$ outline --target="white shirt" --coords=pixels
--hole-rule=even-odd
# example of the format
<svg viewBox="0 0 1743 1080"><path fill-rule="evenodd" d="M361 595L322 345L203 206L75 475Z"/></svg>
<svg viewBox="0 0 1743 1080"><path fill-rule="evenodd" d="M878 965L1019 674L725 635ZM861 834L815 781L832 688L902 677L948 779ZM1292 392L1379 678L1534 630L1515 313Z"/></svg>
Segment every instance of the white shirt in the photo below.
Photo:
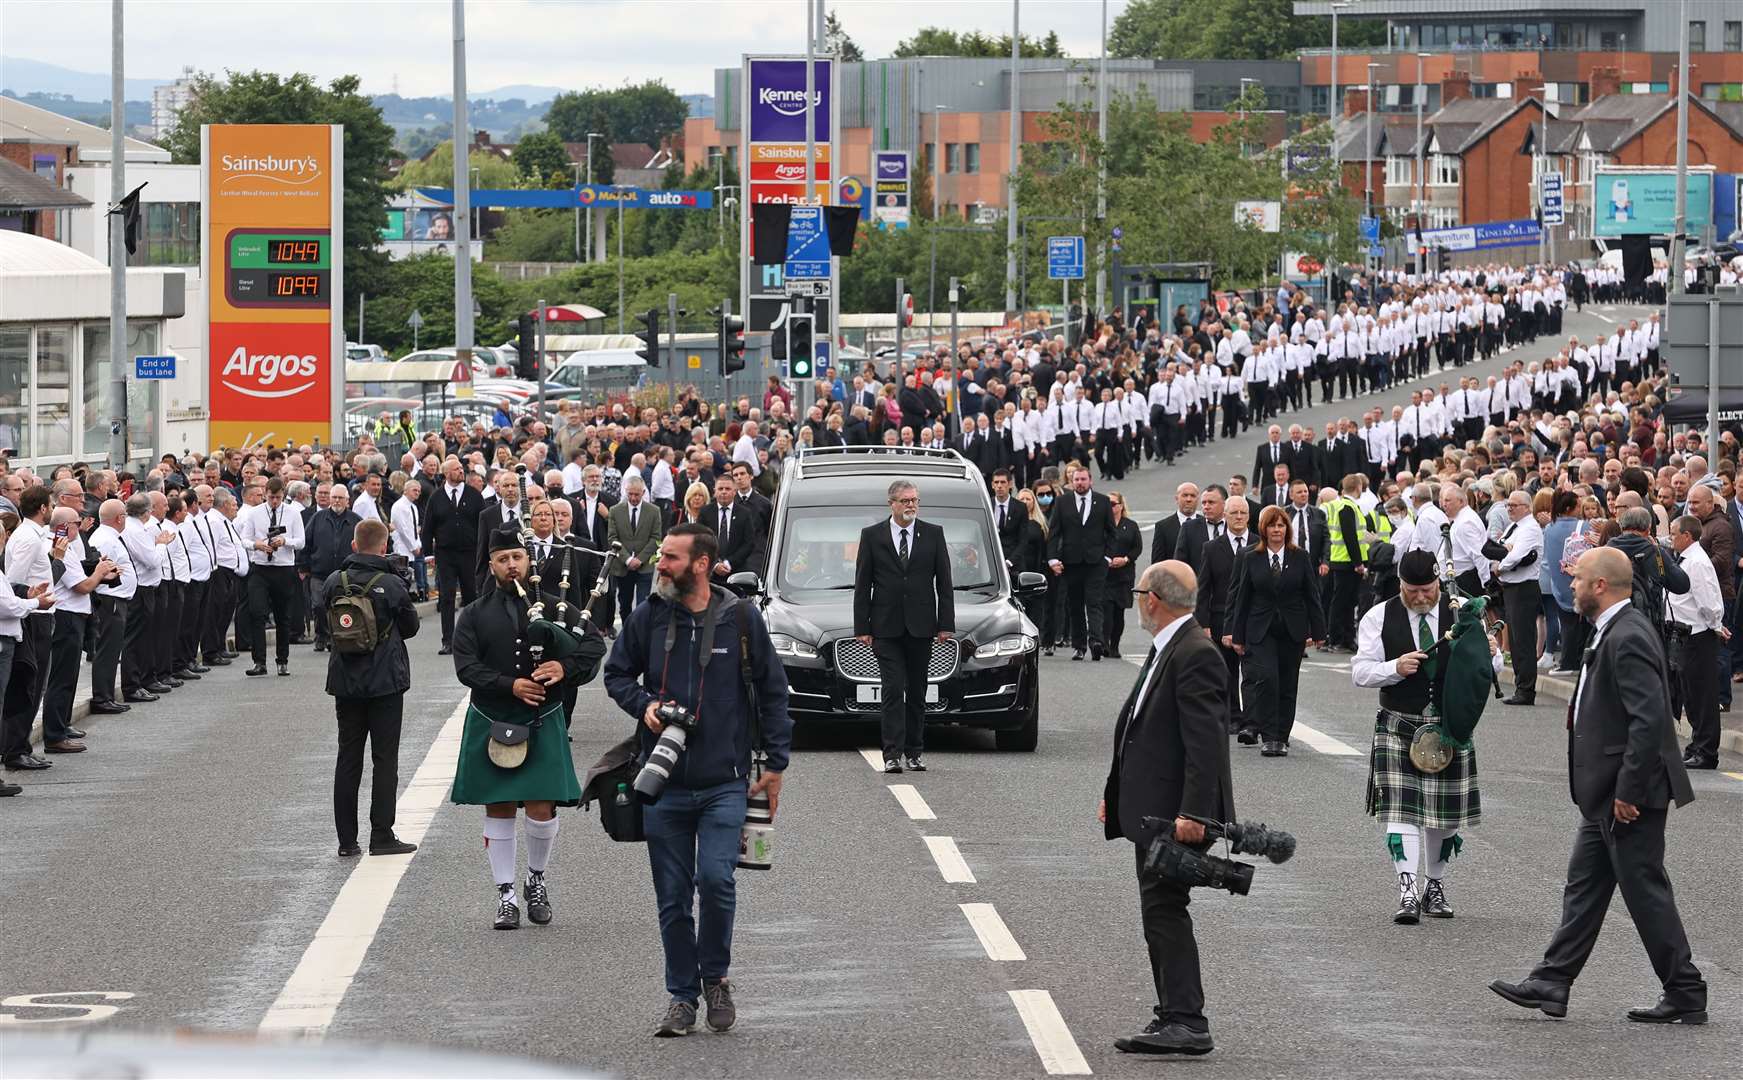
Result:
<svg viewBox="0 0 1743 1080"><path fill-rule="evenodd" d="M1179 617L1160 629L1153 638L1153 643L1158 659L1174 637L1193 619L1191 613ZM1134 716L1141 711L1146 695L1160 665L1160 662L1151 664L1149 670L1134 702Z"/></svg>
<svg viewBox="0 0 1743 1080"><path fill-rule="evenodd" d="M181 526L165 522L160 524L160 530L169 531L176 534L163 549L166 556L166 575L169 579L177 582L186 583L192 580L191 556L185 544L185 536L181 530Z"/></svg>
<svg viewBox="0 0 1743 1080"><path fill-rule="evenodd" d="M1689 627L1693 634L1717 630L1724 622L1724 605L1720 587L1709 555L1697 544L1690 544L1679 557L1680 564L1690 579L1690 589L1681 595L1665 591L1669 614L1672 619Z"/></svg>
<svg viewBox="0 0 1743 1080"><path fill-rule="evenodd" d="M1356 686L1371 688L1390 686L1408 678L1397 671L1397 660L1386 660L1382 636L1386 609L1392 602L1402 604L1402 599L1394 598L1369 609L1359 622L1357 651L1351 662L1352 681ZM1425 614L1431 636L1438 641L1440 635L1439 602ZM1420 616L1406 607L1405 612L1413 641L1420 641ZM1492 653L1491 664L1498 671L1503 659L1498 653ZM1418 644L1411 651L1420 651Z"/></svg>
<svg viewBox="0 0 1743 1080"><path fill-rule="evenodd" d="M904 532L908 533L908 551L911 557L913 549L915 524L911 523L907 527L900 526L892 514L889 520L892 544L899 555L903 549L902 536Z"/></svg>
<svg viewBox="0 0 1743 1080"><path fill-rule="evenodd" d="M1451 535L1452 561L1455 574L1475 570L1481 583L1486 585L1490 575L1488 558L1481 553L1482 546L1488 538L1486 529L1477 513L1467 505L1459 513L1453 521Z"/></svg>
<svg viewBox="0 0 1743 1080"><path fill-rule="evenodd" d="M1426 503L1415 510L1415 524L1412 531L1411 543L1409 547L1394 546L1401 553L1414 550L1426 551L1438 557L1444 535L1443 528L1447 523L1446 517L1439 507L1431 503Z"/></svg>
<svg viewBox="0 0 1743 1080"><path fill-rule="evenodd" d="M200 582L209 580L214 566L214 547L205 535L206 523L202 514L196 509L187 515L178 528L185 549L190 572L190 580Z"/></svg>
<svg viewBox="0 0 1743 1080"><path fill-rule="evenodd" d="M9 583L28 587L40 584L52 584L52 568L50 560L51 537L45 527L30 520L22 520L8 539L5 549L6 565L6 577ZM52 609L33 609L32 614L52 616Z"/></svg>
<svg viewBox="0 0 1743 1080"><path fill-rule="evenodd" d="M351 508L360 520L380 520L386 522L388 517L380 510L378 500L361 489L356 496Z"/></svg>
<svg viewBox="0 0 1743 1080"><path fill-rule="evenodd" d="M409 498L401 498L395 502L390 512L392 549L394 553L411 557L421 553L420 515L416 502Z"/></svg>
<svg viewBox="0 0 1743 1080"><path fill-rule="evenodd" d="M69 536L67 548L63 560L64 571L60 579L52 586L57 608L81 614L89 614L92 610L92 601L89 592L78 592L75 587L83 583L87 576L82 569L85 552L84 544L76 531Z"/></svg>
<svg viewBox="0 0 1743 1080"><path fill-rule="evenodd" d="M662 499L671 500L675 498L675 482L671 466L662 459L653 465L651 470L652 476L648 483L650 498L657 500Z"/></svg>
<svg viewBox="0 0 1743 1080"><path fill-rule="evenodd" d="M0 637L22 640L22 618L39 608L38 601L15 596L10 588L0 589Z"/></svg>
<svg viewBox="0 0 1743 1080"><path fill-rule="evenodd" d="M234 523L214 506L205 513L205 533L213 543L215 567L227 569L240 576L245 575L249 564Z"/></svg>
<svg viewBox="0 0 1743 1080"><path fill-rule="evenodd" d="M91 547L116 565L120 572L118 581L112 584L107 583L97 586L96 594L122 600L130 599L137 589L136 572L129 551L118 532L108 525L100 525L91 535Z"/></svg>
<svg viewBox="0 0 1743 1080"><path fill-rule="evenodd" d="M137 575L137 586L141 588L157 587L163 579L162 565L156 540L159 530L152 528L148 519L129 517L121 535L122 542L126 545Z"/></svg>
<svg viewBox="0 0 1743 1080"><path fill-rule="evenodd" d="M290 567L295 565L295 553L305 545L301 512L290 502L281 503L275 512L268 502L264 502L240 511L237 518L237 531L252 565ZM270 553L256 549L252 545L268 540L273 521L286 530L282 535L285 543Z"/></svg>
<svg viewBox="0 0 1743 1080"><path fill-rule="evenodd" d="M760 475L761 468L757 460L757 454L754 440L749 435L742 435L734 445L731 460L736 463L742 461L748 464L754 477Z"/></svg>
<svg viewBox="0 0 1743 1080"><path fill-rule="evenodd" d="M571 495L582 490L584 467L576 462L571 462L562 468L563 480L563 490L565 495Z"/></svg>
<svg viewBox="0 0 1743 1080"><path fill-rule="evenodd" d="M1499 577L1503 584L1518 584L1538 580L1542 568L1539 561L1534 561L1528 566L1520 567L1520 563L1531 551L1536 551L1541 561L1543 546L1542 530L1532 515L1528 514L1522 519L1510 522L1501 539L1509 549L1508 554L1499 563Z"/></svg>

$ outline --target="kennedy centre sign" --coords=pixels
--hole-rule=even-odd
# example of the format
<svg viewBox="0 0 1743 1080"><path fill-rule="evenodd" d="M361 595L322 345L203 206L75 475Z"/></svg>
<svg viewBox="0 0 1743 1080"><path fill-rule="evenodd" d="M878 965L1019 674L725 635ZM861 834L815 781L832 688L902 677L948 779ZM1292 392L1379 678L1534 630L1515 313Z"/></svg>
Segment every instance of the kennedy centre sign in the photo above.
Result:
<svg viewBox="0 0 1743 1080"><path fill-rule="evenodd" d="M744 63L741 134L746 204L753 208L760 204L825 205L833 203L833 136L838 127L838 89L833 84L837 66L830 57L814 57L810 96L807 100L806 60L801 56L745 56ZM749 214L742 215L742 249L746 256L742 271L741 307L751 332L768 330L774 316L774 300L784 301L784 284L780 265L760 266L751 261L755 252ZM811 191L806 190L807 111L813 116L811 137L814 147Z"/></svg>
<svg viewBox="0 0 1743 1080"><path fill-rule="evenodd" d="M202 127L202 274L207 293L208 330L207 351L208 446L263 444L331 443L341 439L344 396L342 332L342 127L337 125L207 125Z"/></svg>

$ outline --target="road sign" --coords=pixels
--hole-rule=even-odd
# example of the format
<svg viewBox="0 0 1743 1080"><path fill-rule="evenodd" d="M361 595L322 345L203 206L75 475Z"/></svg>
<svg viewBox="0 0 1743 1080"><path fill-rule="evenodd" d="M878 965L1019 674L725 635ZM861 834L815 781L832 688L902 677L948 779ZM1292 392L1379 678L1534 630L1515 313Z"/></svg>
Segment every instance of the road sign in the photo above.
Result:
<svg viewBox="0 0 1743 1080"><path fill-rule="evenodd" d="M1047 239L1048 278L1052 280L1082 279L1085 275L1085 240L1083 236L1054 236Z"/></svg>
<svg viewBox="0 0 1743 1080"><path fill-rule="evenodd" d="M820 206L794 206L791 212L784 277L788 282L821 280L827 283L831 269L830 247Z"/></svg>
<svg viewBox="0 0 1743 1080"><path fill-rule="evenodd" d="M1376 217L1363 216L1360 220L1360 237L1371 244L1378 244L1380 237L1380 219Z"/></svg>
<svg viewBox="0 0 1743 1080"><path fill-rule="evenodd" d="M1720 374L1720 390L1732 390L1743 386L1743 293L1722 290L1719 294L1679 294L1669 298L1662 332L1662 356L1675 384L1684 389L1705 388L1709 385L1712 341L1712 306L1718 307L1718 370Z"/></svg>
<svg viewBox="0 0 1743 1080"><path fill-rule="evenodd" d="M827 278L814 280L794 280L790 278L783 282L783 287L786 295L792 297L809 297L813 298L826 297L830 295L830 283Z"/></svg>
<svg viewBox="0 0 1743 1080"><path fill-rule="evenodd" d="M407 319L407 326L415 331L420 330L424 324L424 320L419 311L415 307Z"/></svg>
<svg viewBox="0 0 1743 1080"><path fill-rule="evenodd" d="M1562 225L1565 219L1564 212L1563 176L1557 172L1547 172L1540 177L1540 194L1542 223L1547 226Z"/></svg>
<svg viewBox="0 0 1743 1080"><path fill-rule="evenodd" d="M140 380L155 379L171 379L175 377L175 364L176 358L173 354L159 356L135 356L135 378Z"/></svg>

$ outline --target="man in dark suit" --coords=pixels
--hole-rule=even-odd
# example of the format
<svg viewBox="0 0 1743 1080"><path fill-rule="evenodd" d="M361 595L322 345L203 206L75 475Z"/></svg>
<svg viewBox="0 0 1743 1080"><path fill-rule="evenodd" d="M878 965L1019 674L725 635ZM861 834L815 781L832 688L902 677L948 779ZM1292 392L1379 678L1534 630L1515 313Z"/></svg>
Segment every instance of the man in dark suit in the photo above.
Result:
<svg viewBox="0 0 1743 1080"><path fill-rule="evenodd" d="M766 559L766 549L772 528L772 521L775 509L773 501L752 488L754 477L747 462L735 462L731 470L737 494L735 498L754 512L765 550L763 554ZM756 568L760 574L763 568L760 562Z"/></svg>
<svg viewBox="0 0 1743 1080"><path fill-rule="evenodd" d="M1564 887L1561 921L1541 961L1521 984L1495 980L1490 988L1513 1003L1558 1017L1566 1015L1569 992L1595 945L1614 892L1619 888L1664 992L1656 1006L1628 1010L1629 1021L1702 1024L1707 1021L1707 986L1695 965L1664 865L1665 830L1670 802L1684 806L1695 797L1679 755L1668 699L1666 662L1656 629L1631 603L1632 562L1619 550L1603 546L1580 555L1574 574L1575 607L1594 624L1595 644L1588 648L1570 714L1569 755L1570 792L1581 816Z"/></svg>
<svg viewBox="0 0 1743 1080"><path fill-rule="evenodd" d="M993 520L1000 544L1002 556L1015 572L1017 555L1027 518L1027 511L1024 504L1012 497L1012 477L1009 469L999 469L992 474L993 508Z"/></svg>
<svg viewBox="0 0 1743 1080"><path fill-rule="evenodd" d="M1201 516L1183 525L1172 557L1191 567L1197 566L1203 546L1211 539L1220 538L1226 531L1224 515L1227 498L1225 489L1221 485L1211 484L1204 489L1200 501Z"/></svg>
<svg viewBox="0 0 1743 1080"><path fill-rule="evenodd" d="M1106 560L1114 533L1111 505L1106 496L1092 491L1089 470L1082 467L1072 474L1071 488L1054 502L1049 530L1049 567L1055 575L1063 575L1066 591L1066 609L1074 651L1073 660L1082 660L1087 646L1095 662L1105 654L1102 638L1104 591L1108 568Z"/></svg>
<svg viewBox="0 0 1743 1080"><path fill-rule="evenodd" d="M1157 997L1153 1022L1143 1033L1115 1040L1121 1052L1202 1055L1214 1049L1203 1007L1203 990L1186 886L1143 871L1144 857L1157 829L1146 820L1165 822L1180 843L1207 847L1203 826L1184 814L1224 821L1236 820L1227 747L1225 686L1215 648L1191 617L1199 588L1189 567L1171 559L1145 568L1135 599L1142 627L1153 635L1153 647L1116 722L1114 754L1099 813L1107 839L1131 839L1138 869L1141 916Z"/></svg>
<svg viewBox="0 0 1743 1080"><path fill-rule="evenodd" d="M1255 490L1260 489L1272 475L1276 464L1289 464L1288 449L1282 438L1282 427L1273 423L1268 430L1268 441L1257 448L1252 474L1251 486Z"/></svg>
<svg viewBox="0 0 1743 1080"><path fill-rule="evenodd" d="M1272 481L1264 486L1259 500L1261 507L1266 506L1284 507L1288 504L1290 482L1293 475L1290 464L1279 464L1273 468Z"/></svg>
<svg viewBox="0 0 1743 1080"><path fill-rule="evenodd" d="M423 549L434 554L436 564L438 608L442 627L441 655L448 655L455 621L454 592L459 590L461 606L469 605L476 597L476 579L474 560L479 519L484 510L482 497L464 481L464 468L458 458L451 457L445 462L443 482L436 485L423 520Z"/></svg>
<svg viewBox="0 0 1743 1080"><path fill-rule="evenodd" d="M1221 641L1226 633L1225 616L1233 590L1233 578L1238 565L1237 555L1247 549L1257 538L1250 530L1250 513L1245 499L1236 499L1229 502L1225 515L1227 530L1223 539L1207 543L1201 550L1199 564L1194 568L1198 583L1198 595L1194 613L1197 623L1206 630L1217 647L1227 671L1225 693L1228 704L1228 726L1231 733L1243 727L1243 713L1239 689L1241 657Z"/></svg>
<svg viewBox="0 0 1743 1080"><path fill-rule="evenodd" d="M1290 440L1285 446L1285 462L1290 466L1290 478L1295 479L1304 479L1311 485L1317 483L1320 472L1318 464L1318 452L1311 439L1310 432L1306 432L1298 425L1291 425L1289 432Z"/></svg>
<svg viewBox="0 0 1743 1080"><path fill-rule="evenodd" d="M522 520L525 510L521 503L519 475L510 469L502 469L494 476L493 485L497 497L480 513L475 541L475 557L474 576L480 590L490 575L488 563L491 537L504 526L520 531L526 523Z"/></svg>
<svg viewBox="0 0 1743 1080"><path fill-rule="evenodd" d="M759 515L749 502L741 498L731 477L722 475L715 483L715 500L703 508L699 521L713 530L717 536L719 555L712 568L716 583L723 584L730 574L743 570L761 573L766 541Z"/></svg>
<svg viewBox="0 0 1743 1080"><path fill-rule="evenodd" d="M887 489L891 515L862 529L857 552L854 587L854 632L859 642L873 650L880 672L884 772L923 771L924 718L929 668L935 642L948 642L954 630L954 600L950 561L943 527L918 520L919 495L915 484L899 479Z"/></svg>
<svg viewBox="0 0 1743 1080"><path fill-rule="evenodd" d="M1183 482L1175 489L1176 513L1158 522L1155 527L1150 561L1154 563L1163 561L1173 557L1184 523L1194 519L1198 514L1199 488L1191 482Z"/></svg>

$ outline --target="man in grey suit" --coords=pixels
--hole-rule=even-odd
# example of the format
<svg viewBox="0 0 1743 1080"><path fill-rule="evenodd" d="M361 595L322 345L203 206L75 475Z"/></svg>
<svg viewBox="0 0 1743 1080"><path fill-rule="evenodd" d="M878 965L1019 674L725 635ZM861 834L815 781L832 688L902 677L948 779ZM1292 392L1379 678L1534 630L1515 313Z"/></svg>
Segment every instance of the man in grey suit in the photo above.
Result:
<svg viewBox="0 0 1743 1080"><path fill-rule="evenodd" d="M623 483L624 500L609 508L608 516L607 543L621 543L621 549L610 561L609 574L613 578L620 617L626 622L634 608L647 598L652 585L653 563L663 536L663 516L659 508L646 499L646 484L638 475L631 475Z"/></svg>
<svg viewBox="0 0 1743 1080"><path fill-rule="evenodd" d="M1679 757L1667 694L1666 660L1655 628L1630 602L1633 576L1630 559L1616 548L1604 547L1587 551L1577 562L1573 581L1577 608L1594 626L1595 643L1586 650L1579 685L1570 711L1569 762L1570 791L1583 819L1577 833L1564 889L1562 919L1540 963L1521 984L1493 981L1490 988L1511 1002L1556 1017L1566 1016L1569 991L1594 947L1613 893L1619 889L1664 991L1656 1006L1628 1010L1628 1019L1635 1022L1705 1024L1708 988L1695 964L1664 866L1665 830L1669 804L1686 805L1695 796Z"/></svg>

